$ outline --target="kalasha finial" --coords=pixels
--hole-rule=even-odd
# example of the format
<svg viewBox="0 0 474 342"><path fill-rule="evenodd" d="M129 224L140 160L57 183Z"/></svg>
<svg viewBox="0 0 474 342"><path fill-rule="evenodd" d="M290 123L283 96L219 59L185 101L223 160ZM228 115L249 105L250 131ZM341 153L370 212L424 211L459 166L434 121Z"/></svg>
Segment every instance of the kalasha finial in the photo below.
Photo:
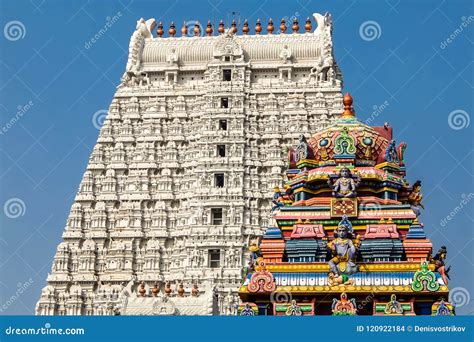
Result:
<svg viewBox="0 0 474 342"><path fill-rule="evenodd" d="M160 21L157 28L157 35L160 39L162 37L164 33L163 26L162 22Z"/></svg>
<svg viewBox="0 0 474 342"><path fill-rule="evenodd" d="M174 37L176 33L175 25L174 22L171 22L169 31L169 35L172 37Z"/></svg>
<svg viewBox="0 0 474 342"><path fill-rule="evenodd" d="M305 26L305 30L306 32L310 32L312 28L311 18L310 20L309 16L306 20Z"/></svg>
<svg viewBox="0 0 474 342"><path fill-rule="evenodd" d="M268 22L267 29L268 34L272 34L274 30L273 20L270 18Z"/></svg>
<svg viewBox="0 0 474 342"><path fill-rule="evenodd" d="M153 297L157 297L158 293L159 293L158 282L156 282L155 281L154 286L151 290L152 294Z"/></svg>
<svg viewBox="0 0 474 342"><path fill-rule="evenodd" d="M212 25L210 21L208 21L206 29L206 35L208 36L212 36L213 30Z"/></svg>
<svg viewBox="0 0 474 342"><path fill-rule="evenodd" d="M249 26L248 21L249 20L245 19L242 30L243 34L246 35L249 33Z"/></svg>
<svg viewBox="0 0 474 342"><path fill-rule="evenodd" d="M256 24L255 28L255 32L258 36L260 34L262 30L260 18L259 20L258 18Z"/></svg>
<svg viewBox="0 0 474 342"><path fill-rule="evenodd" d="M188 28L187 27L186 22L183 22L183 27L182 25L181 32L182 36L187 36L188 32Z"/></svg>
<svg viewBox="0 0 474 342"><path fill-rule="evenodd" d="M201 30L200 31L200 26L197 22L194 26L193 30L194 36L200 36Z"/></svg>
<svg viewBox="0 0 474 342"><path fill-rule="evenodd" d="M223 20L220 20L219 27L218 26L218 31L220 34L224 34L225 30L224 24Z"/></svg>
<svg viewBox="0 0 474 342"><path fill-rule="evenodd" d="M170 296L172 292L171 285L169 281L167 283L166 281L165 288L165 292L166 296Z"/></svg>
<svg viewBox="0 0 474 342"><path fill-rule="evenodd" d="M280 26L280 33L283 34L285 33L287 28L286 24L286 20L283 18L282 18Z"/></svg>
<svg viewBox="0 0 474 342"><path fill-rule="evenodd" d="M299 29L299 26L298 19L296 18L293 19L293 23L292 27L293 33L298 33Z"/></svg>
<svg viewBox="0 0 474 342"><path fill-rule="evenodd" d="M146 294L145 283L142 281L140 284L139 292L140 296L145 297Z"/></svg>
<svg viewBox="0 0 474 342"><path fill-rule="evenodd" d="M184 295L185 291L184 286L182 282L181 281L178 287L178 291L177 289L178 295L180 297L184 297Z"/></svg>
<svg viewBox="0 0 474 342"><path fill-rule="evenodd" d="M349 93L348 91L343 97L344 111L342 115L345 117L352 116L354 116L352 104L353 104L353 99Z"/></svg>
<svg viewBox="0 0 474 342"><path fill-rule="evenodd" d="M237 33L237 26L235 18L234 20L233 18L231 26L232 28L232 33L235 34Z"/></svg>

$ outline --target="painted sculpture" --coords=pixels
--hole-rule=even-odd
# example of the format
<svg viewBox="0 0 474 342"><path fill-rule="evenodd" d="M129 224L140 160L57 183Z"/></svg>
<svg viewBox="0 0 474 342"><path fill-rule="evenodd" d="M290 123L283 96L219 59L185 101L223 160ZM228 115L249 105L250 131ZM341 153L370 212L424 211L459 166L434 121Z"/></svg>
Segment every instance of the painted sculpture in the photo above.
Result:
<svg viewBox="0 0 474 342"><path fill-rule="evenodd" d="M339 177L335 182L333 188L333 196L337 198L348 198L355 197L357 194L356 190L357 184L351 176L351 171L346 167L344 167L340 170Z"/></svg>
<svg viewBox="0 0 474 342"><path fill-rule="evenodd" d="M287 181L282 187L285 191L275 188L272 215L276 224L267 229L258 246L251 244L249 252L251 263L238 292L242 302L238 311L242 316L251 313L262 315L449 315L454 314L455 307L443 298L449 298L448 279L449 268L445 264L447 252L443 245L432 258L433 246L420 219L422 205L421 181L416 181L412 186L406 176L405 154L407 144L403 142L397 146L392 129L388 124L372 127L356 119L352 105L352 97L348 93L343 97L344 112L332 125L308 138L301 135L297 145L288 149Z"/></svg>
<svg viewBox="0 0 474 342"><path fill-rule="evenodd" d="M350 275L357 272L357 266L355 263L356 254L360 243L358 239L352 240L352 226L346 217L344 217L339 224L334 234L335 238L328 245L329 251L333 256L328 263L330 271L335 275ZM343 277L343 281L345 282L348 280Z"/></svg>
<svg viewBox="0 0 474 342"><path fill-rule="evenodd" d="M409 194L408 199L409 204L410 203L411 207L417 216L420 216L421 212L421 209L424 209L422 202L423 195L421 193L421 182L422 181L418 180L414 183L412 192Z"/></svg>
<svg viewBox="0 0 474 342"><path fill-rule="evenodd" d="M449 273L451 267L446 268L445 265L445 261L447 253L447 251L446 246L442 246L438 251L436 255L434 256L432 260L434 261L435 267L435 271L438 272L441 276L445 284L449 284L448 283L449 278L450 280Z"/></svg>

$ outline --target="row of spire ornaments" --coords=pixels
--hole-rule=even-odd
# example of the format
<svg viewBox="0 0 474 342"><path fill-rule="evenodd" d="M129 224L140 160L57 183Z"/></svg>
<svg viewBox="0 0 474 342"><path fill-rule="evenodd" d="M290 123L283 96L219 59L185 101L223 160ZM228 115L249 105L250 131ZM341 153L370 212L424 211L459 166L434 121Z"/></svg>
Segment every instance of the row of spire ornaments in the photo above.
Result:
<svg viewBox="0 0 474 342"><path fill-rule="evenodd" d="M298 19L294 18L291 25L292 33L296 34L300 32L300 27ZM282 18L280 23L279 30L279 34L285 34L288 28L285 18ZM211 21L208 21L205 29L204 29L206 36L213 36L214 30ZM201 23L196 22L192 30L193 36L201 36ZM157 37L162 38L165 32L162 21L160 21L157 26L157 32L156 30ZM266 28L268 34L273 34L275 27L272 19L270 17ZM308 17L305 22L304 29L306 33L311 32L313 26L310 18ZM259 36L262 32L262 24L260 19L257 19L255 26L255 34ZM177 32L175 23L171 22L168 32L170 37L175 37ZM247 18L243 23L242 32L245 36L251 32ZM223 20L220 20L217 31L221 36L227 31ZM185 21L181 29L181 34L183 37L188 36L188 22ZM237 34L238 30L236 21L234 18L229 31L234 34Z"/></svg>

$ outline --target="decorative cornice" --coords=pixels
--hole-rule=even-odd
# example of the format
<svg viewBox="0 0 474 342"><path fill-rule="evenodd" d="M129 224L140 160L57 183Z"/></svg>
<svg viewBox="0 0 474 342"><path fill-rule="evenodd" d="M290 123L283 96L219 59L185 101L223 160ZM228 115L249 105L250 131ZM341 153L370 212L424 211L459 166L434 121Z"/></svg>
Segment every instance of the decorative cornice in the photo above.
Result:
<svg viewBox="0 0 474 342"><path fill-rule="evenodd" d="M401 285L399 286L360 286L350 285L328 286L321 286L278 286L274 292L275 293L309 294L316 294L339 293L343 292L350 293L366 293L389 294L394 293L415 294L410 285L406 286ZM448 287L443 285L439 287L439 290L435 292L437 295L442 294L446 294L449 292ZM249 293L246 286L241 286L239 290L240 293Z"/></svg>

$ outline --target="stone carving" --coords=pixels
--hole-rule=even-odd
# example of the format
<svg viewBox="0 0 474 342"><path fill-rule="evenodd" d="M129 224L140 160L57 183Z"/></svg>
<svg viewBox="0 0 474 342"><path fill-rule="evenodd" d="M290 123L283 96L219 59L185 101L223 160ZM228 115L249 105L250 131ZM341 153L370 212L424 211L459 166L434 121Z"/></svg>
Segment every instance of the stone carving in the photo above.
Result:
<svg viewBox="0 0 474 342"><path fill-rule="evenodd" d="M288 45L285 45L283 49L282 49L280 53L280 57L284 64L291 62L292 54L291 50L288 47Z"/></svg>
<svg viewBox="0 0 474 342"><path fill-rule="evenodd" d="M267 36L238 35L228 32L218 37L168 38L152 38L155 21L140 19L130 39L129 54L122 83L117 90L80 185L63 234L64 241L58 246L47 284L39 299L36 310L39 315L75 314L80 315L112 315L124 308L122 291L130 294L126 303L131 311L135 299L155 299L168 295L176 304L176 297L181 301L176 307L179 314L199 312L191 299L203 298L206 278L213 282L221 299L214 313L235 312L236 299L228 296L229 288L234 296L237 291L236 280L241 278L241 265L248 265L253 268L258 257L258 248L253 250L250 265L246 248L250 241L262 234L272 207L272 186L282 183L286 159L281 147L294 145L300 133L311 136L340 113L341 84L334 86L324 80L322 68L319 83L280 82L278 78L283 56L289 62L282 67L308 68L307 61L321 59L321 67L333 66L336 80L343 80L332 54L332 39L327 21L322 34L287 34ZM282 189L275 201L290 205L295 198L290 190ZM222 71L224 64L232 70L232 82L223 81ZM224 188L214 187L215 173L224 173ZM183 281L186 291L183 297L178 297L175 281ZM145 283L145 297L136 297L139 282ZM221 108L222 93L228 94L229 108ZM152 314L162 310L159 304L154 312L151 304L147 310L138 312ZM225 157L218 156L217 145L225 145ZM199 297L192 296L192 284L199 286ZM218 112L224 123L210 116L210 112ZM73 293L76 301L74 305L65 301ZM77 297L76 281L83 295ZM290 53L281 53L286 45ZM318 107L313 104L317 97Z"/></svg>
<svg viewBox="0 0 474 342"><path fill-rule="evenodd" d="M145 21L142 17L137 23L136 28L130 39L128 60L126 67L126 71L122 79L122 85L128 85L130 81L133 81L133 78L144 77L140 72L141 62L141 55L144 47L145 39L152 37L152 30L156 27L156 22L154 18L149 19Z"/></svg>

